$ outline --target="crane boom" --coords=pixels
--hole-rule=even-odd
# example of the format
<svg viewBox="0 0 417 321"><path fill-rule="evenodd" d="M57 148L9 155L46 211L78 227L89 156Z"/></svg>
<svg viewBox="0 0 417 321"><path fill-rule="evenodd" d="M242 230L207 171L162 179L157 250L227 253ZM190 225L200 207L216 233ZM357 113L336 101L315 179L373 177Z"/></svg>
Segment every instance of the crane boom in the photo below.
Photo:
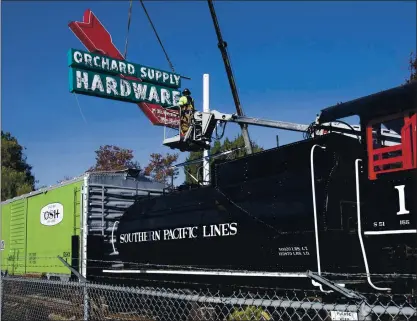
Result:
<svg viewBox="0 0 417 321"><path fill-rule="evenodd" d="M239 124L254 125L278 129L290 130L291 131L304 132L308 129L308 125L281 121L261 119L243 116L237 116L229 121L234 122Z"/></svg>
<svg viewBox="0 0 417 321"><path fill-rule="evenodd" d="M227 43L223 40L219 25L212 0L208 0L208 3L213 22L218 40L218 46L221 52L226 71L228 78L234 101L238 117L239 116L244 116L243 110L241 106L236 86L227 51ZM245 143L245 147L248 154L252 154L252 147L249 135L247 124L243 123L240 123L243 138Z"/></svg>
<svg viewBox="0 0 417 321"><path fill-rule="evenodd" d="M193 121L186 134L183 138L179 135L169 138L164 139L163 145L167 146L173 149L178 149L182 151L200 151L206 149L210 149L210 143L212 139L212 135L218 123L225 123L229 122L236 123L240 125L252 125L299 132L308 132L311 125L301 124L282 121L271 120L242 116L235 114L228 114L219 112L214 109L209 112L204 112L196 111L193 117ZM323 135L329 132L335 132L360 139L360 126L356 125L350 126L350 125L337 122L332 122L319 125L315 123L313 136L318 135ZM388 131L382 134L385 146L390 146L400 143L401 136L393 131Z"/></svg>

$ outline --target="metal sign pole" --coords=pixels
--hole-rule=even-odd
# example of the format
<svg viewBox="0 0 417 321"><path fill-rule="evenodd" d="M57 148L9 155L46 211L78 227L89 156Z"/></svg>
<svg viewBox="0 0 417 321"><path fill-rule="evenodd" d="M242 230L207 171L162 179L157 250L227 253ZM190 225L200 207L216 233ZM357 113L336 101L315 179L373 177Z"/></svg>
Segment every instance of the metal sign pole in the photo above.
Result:
<svg viewBox="0 0 417 321"><path fill-rule="evenodd" d="M204 113L208 113L210 112L209 103L209 74L204 74L203 77L203 111ZM203 159L203 185L207 185L209 184L210 176L209 155L209 150L205 149L203 153L204 158Z"/></svg>

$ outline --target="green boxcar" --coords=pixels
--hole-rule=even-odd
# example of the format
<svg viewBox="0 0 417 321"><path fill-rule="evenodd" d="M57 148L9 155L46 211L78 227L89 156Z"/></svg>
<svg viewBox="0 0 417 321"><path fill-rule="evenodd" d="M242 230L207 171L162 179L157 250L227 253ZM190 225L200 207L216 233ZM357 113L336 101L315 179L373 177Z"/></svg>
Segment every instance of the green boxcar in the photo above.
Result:
<svg viewBox="0 0 417 321"><path fill-rule="evenodd" d="M69 269L62 264L57 258L58 254L70 263L71 253L71 236L79 235L81 220L81 189L83 182L82 178L72 182L64 184L55 188L29 194L6 201L2 203L2 232L1 239L4 245L1 253L2 271L6 270L11 274L36 274L44 272L60 274L69 274Z"/></svg>
<svg viewBox="0 0 417 321"><path fill-rule="evenodd" d="M112 234L117 230L117 222L127 208L132 205L135 199L163 193L164 186L142 176L132 178L128 171L87 173L78 178L5 201L1 203L1 270L14 275L30 274L35 275L40 275L44 274L48 277L69 278L71 270L59 260L58 255L85 277L88 273L88 269L94 270L93 264L98 256L108 267L119 264ZM90 236L101 238L104 243L98 247L88 241Z"/></svg>

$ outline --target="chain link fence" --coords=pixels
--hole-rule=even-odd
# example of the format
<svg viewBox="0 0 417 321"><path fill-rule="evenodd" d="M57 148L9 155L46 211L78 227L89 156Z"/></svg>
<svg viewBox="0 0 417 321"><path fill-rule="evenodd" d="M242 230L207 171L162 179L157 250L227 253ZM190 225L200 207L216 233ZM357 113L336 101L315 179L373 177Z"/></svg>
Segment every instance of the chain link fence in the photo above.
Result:
<svg viewBox="0 0 417 321"><path fill-rule="evenodd" d="M3 320L98 320L189 321L193 320L210 321L255 320L283 320L287 321L300 320L393 320L417 320L416 297L411 295L399 295L377 294L361 295L361 299L354 299L341 296L329 295L319 291L285 290L281 289L252 291L238 290L227 294L218 292L214 293L207 290L187 290L160 288L118 286L86 282L45 280L39 279L7 276L2 278L1 315Z"/></svg>

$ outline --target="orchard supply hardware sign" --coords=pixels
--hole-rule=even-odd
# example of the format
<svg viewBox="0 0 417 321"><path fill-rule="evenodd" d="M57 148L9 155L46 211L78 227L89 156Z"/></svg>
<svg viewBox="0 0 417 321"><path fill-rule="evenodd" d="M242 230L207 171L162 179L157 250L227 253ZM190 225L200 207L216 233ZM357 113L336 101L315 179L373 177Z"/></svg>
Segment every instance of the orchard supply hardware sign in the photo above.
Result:
<svg viewBox="0 0 417 321"><path fill-rule="evenodd" d="M181 93L178 89L181 84L181 79L179 75L164 71L136 64L78 50L72 49L68 52L68 63L70 67L69 82L71 92L136 103L144 102L158 104L163 107L177 106ZM140 78L142 81L131 80Z"/></svg>
<svg viewBox="0 0 417 321"><path fill-rule="evenodd" d="M112 58L98 54L94 54L79 50L71 49L68 53L68 62L71 67L84 69L117 75L139 78L145 82L157 84L178 89L181 87L181 79L180 75L140 65L117 59Z"/></svg>
<svg viewBox="0 0 417 321"><path fill-rule="evenodd" d="M68 26L75 35L87 49L90 53L91 57L91 63L82 56L84 62L75 62L70 71L70 80L76 81L77 71L81 72L82 87L85 91L85 77L84 72L89 73L87 83L92 87L94 78L96 79L94 84L99 87L101 81L107 98L126 100L124 101L138 102L139 107L153 124L159 126L164 125L170 127L179 127L179 115L177 110L172 110L166 111L161 105L161 94L163 92L165 102L168 97L166 91L162 91L162 87L169 87L164 89L169 91L171 101L173 92L180 87L180 79L175 85L171 84L171 80L175 82L175 74L165 72L155 69L126 62L123 56L113 43L111 35L90 9L87 9L84 13L82 21L71 21ZM139 84L143 82L147 83L142 85L140 95L140 99L136 100L136 95L133 87L133 83ZM127 100L126 97L119 94L122 89L125 96L129 86L121 79L129 81L131 91ZM94 93L95 96L105 97L100 88L95 88ZM107 82L106 77L112 77L116 83L109 79L110 94L107 94ZM109 68L106 64L107 60L103 63L103 59L97 58L98 56L102 57L109 58ZM84 94L94 94L87 88L88 93L81 90L77 92ZM129 70L132 71L132 66L136 67L134 75L129 74ZM142 99L143 95L144 85L147 86L145 92L144 99ZM115 87L118 91L117 99L114 92ZM155 99L157 93L160 103ZM146 72L142 73L143 67L146 68ZM81 58L77 53L77 61ZM174 101L177 95L174 92ZM149 70L153 70L154 76L152 74ZM110 58L115 61L110 63ZM162 79L156 76L162 75ZM74 92L77 86L73 86ZM156 89L150 89L153 85ZM107 74L104 79L103 74ZM166 79L168 73L170 77ZM140 89L136 84L136 89ZM98 65L100 59L101 65ZM145 98L152 98L149 100Z"/></svg>

